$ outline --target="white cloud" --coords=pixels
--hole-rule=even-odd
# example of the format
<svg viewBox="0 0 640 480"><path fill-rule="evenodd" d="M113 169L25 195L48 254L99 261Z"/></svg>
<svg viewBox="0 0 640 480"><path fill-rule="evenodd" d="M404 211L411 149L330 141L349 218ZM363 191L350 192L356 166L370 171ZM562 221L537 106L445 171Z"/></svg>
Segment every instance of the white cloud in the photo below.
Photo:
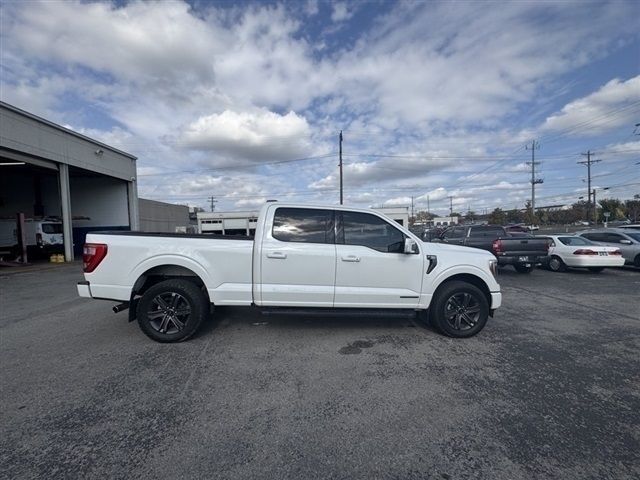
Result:
<svg viewBox="0 0 640 480"><path fill-rule="evenodd" d="M596 91L582 98L573 101L564 106L560 112L548 117L539 130L544 131L569 131L575 135L589 135L627 125L631 128L632 123L640 107L640 75L627 80L613 79Z"/></svg>
<svg viewBox="0 0 640 480"><path fill-rule="evenodd" d="M179 146L201 150L211 151L237 159L245 159L253 161L292 158L303 155L309 151L309 126L305 118L298 116L294 111L282 115L262 109L251 112L237 112L226 110L221 113L201 117L187 126L177 141Z"/></svg>
<svg viewBox="0 0 640 480"><path fill-rule="evenodd" d="M318 14L319 10L318 0L307 0L307 1L304 7L304 13L309 16L314 16Z"/></svg>
<svg viewBox="0 0 640 480"><path fill-rule="evenodd" d="M331 16L332 21L337 22L341 22L349 19L353 16L354 12L350 10L345 2L336 2L333 4L333 8Z"/></svg>

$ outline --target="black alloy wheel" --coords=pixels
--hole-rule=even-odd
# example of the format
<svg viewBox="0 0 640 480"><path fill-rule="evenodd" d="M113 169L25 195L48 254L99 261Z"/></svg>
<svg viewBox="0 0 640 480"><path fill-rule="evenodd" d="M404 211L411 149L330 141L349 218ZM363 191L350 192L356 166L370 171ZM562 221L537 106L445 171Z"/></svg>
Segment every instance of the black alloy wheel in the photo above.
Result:
<svg viewBox="0 0 640 480"><path fill-rule="evenodd" d="M488 301L484 293L475 285L462 281L450 281L438 288L429 311L431 321L437 330L448 336L459 338L467 338L475 335L483 329L488 319L489 311Z"/></svg>
<svg viewBox="0 0 640 480"><path fill-rule="evenodd" d="M174 292L167 292L156 295L151 302L150 309L147 313L147 317L151 326L160 333L165 334L174 334L182 330L187 322L191 313L191 308L189 303L181 294Z"/></svg>
<svg viewBox="0 0 640 480"><path fill-rule="evenodd" d="M465 292L460 292L450 296L445 305L445 318L449 326L454 329L459 331L468 330L474 327L479 320L481 308L478 300L469 293Z"/></svg>
<svg viewBox="0 0 640 480"><path fill-rule="evenodd" d="M138 303L137 312L138 323L142 331L153 340L164 343L170 343L184 341L195 333L209 313L209 302L203 290L190 280L182 279L170 279L155 284L146 291Z"/></svg>

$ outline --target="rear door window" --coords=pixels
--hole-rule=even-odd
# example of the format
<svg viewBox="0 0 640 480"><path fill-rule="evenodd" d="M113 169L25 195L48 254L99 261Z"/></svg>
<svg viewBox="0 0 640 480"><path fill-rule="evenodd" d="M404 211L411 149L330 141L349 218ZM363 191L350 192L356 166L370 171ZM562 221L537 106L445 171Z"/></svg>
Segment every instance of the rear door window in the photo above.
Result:
<svg viewBox="0 0 640 480"><path fill-rule="evenodd" d="M454 240L462 239L464 236L464 227L451 227L444 232L443 237L448 240L449 240L456 239Z"/></svg>
<svg viewBox="0 0 640 480"><path fill-rule="evenodd" d="M283 207L276 210L273 223L272 235L275 239L286 242L313 243L329 243L333 244L335 240L334 231L334 212L330 210L297 208L289 208Z"/></svg>
<svg viewBox="0 0 640 480"><path fill-rule="evenodd" d="M482 237L484 238L489 237L494 239L504 235L503 229L498 227L471 227L469 237Z"/></svg>

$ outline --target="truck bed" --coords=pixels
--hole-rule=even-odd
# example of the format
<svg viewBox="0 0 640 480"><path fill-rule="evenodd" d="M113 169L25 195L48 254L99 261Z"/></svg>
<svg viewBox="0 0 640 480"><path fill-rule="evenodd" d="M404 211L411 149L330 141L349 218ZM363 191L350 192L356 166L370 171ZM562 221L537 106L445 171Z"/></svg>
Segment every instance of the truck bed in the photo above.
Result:
<svg viewBox="0 0 640 480"><path fill-rule="evenodd" d="M253 238L244 236L229 236L200 234L158 233L118 231L114 232L93 232L87 235L87 244L105 244L109 247L106 256L97 270L85 274L86 280L90 282L92 297L129 301L132 289L143 276L160 275L180 276L189 274L198 276L204 283L211 301L219 305L250 305L252 301L252 278Z"/></svg>

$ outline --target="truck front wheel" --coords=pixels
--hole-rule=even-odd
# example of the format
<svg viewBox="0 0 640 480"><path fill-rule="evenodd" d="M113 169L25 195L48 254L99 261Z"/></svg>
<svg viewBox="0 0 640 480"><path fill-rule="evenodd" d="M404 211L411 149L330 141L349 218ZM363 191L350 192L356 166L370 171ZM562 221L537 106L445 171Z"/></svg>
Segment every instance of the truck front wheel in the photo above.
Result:
<svg viewBox="0 0 640 480"><path fill-rule="evenodd" d="M458 338L467 338L475 335L483 329L487 321L489 313L489 308L487 300L483 292L474 285L461 281L451 281L442 286L437 293L430 311L430 318L436 328L445 335Z"/></svg>
<svg viewBox="0 0 640 480"><path fill-rule="evenodd" d="M204 294L194 283L187 280L175 279L169 279L158 283L149 288L143 295L138 304L137 317L140 328L148 336L158 342L166 343L181 342L192 336L198 329L209 312L207 299Z"/></svg>

